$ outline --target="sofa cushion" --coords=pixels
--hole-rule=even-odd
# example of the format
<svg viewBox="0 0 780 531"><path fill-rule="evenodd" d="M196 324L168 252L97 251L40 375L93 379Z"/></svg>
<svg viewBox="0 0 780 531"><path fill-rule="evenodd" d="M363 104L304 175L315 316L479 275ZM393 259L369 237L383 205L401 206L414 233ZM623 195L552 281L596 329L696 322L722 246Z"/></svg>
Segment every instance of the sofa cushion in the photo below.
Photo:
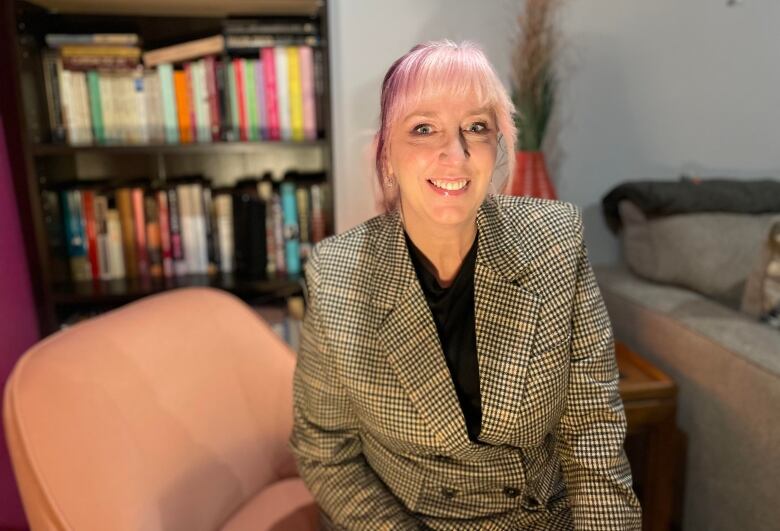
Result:
<svg viewBox="0 0 780 531"><path fill-rule="evenodd" d="M780 329L780 216L777 216L767 232L751 273L747 280L740 307L742 311Z"/></svg>
<svg viewBox="0 0 780 531"><path fill-rule="evenodd" d="M274 483L261 491L247 502L232 517L220 530L224 531L313 531L319 528L319 509L311 495L300 478L289 478Z"/></svg>
<svg viewBox="0 0 780 531"><path fill-rule="evenodd" d="M767 230L778 213L762 214L748 214L715 212L682 214L653 218L647 218L635 204L628 200L624 200L618 205L623 226L621 237L624 258L630 269L639 276L649 280L688 288L711 298L734 309L739 309L748 274L753 264L752 258L758 255Z"/></svg>

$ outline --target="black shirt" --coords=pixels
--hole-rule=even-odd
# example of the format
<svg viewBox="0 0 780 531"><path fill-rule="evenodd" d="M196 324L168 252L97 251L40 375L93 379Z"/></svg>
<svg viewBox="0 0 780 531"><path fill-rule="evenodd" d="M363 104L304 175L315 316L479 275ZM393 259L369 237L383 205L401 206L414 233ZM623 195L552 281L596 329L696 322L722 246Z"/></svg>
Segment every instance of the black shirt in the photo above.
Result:
<svg viewBox="0 0 780 531"><path fill-rule="evenodd" d="M434 320L442 348L464 416L469 437L472 441L477 442L481 427L481 408L475 328L474 299L474 275L478 241L476 237L452 283L447 287L441 287L434 274L425 263L422 252L416 247L405 232L407 247L419 281Z"/></svg>

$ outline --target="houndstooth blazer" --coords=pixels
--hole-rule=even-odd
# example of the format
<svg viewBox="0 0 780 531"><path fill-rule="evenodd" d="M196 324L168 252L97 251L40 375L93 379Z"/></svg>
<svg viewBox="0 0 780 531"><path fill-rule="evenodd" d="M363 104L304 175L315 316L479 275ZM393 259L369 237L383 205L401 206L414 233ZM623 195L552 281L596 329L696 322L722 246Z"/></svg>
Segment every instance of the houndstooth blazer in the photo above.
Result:
<svg viewBox="0 0 780 531"><path fill-rule="evenodd" d="M304 268L307 305L294 380L294 427L290 442L302 478L320 506L326 528L378 530L435 529L448 530L639 530L641 509L632 490L630 469L623 449L626 421L617 386L618 378L611 326L587 256L580 209L567 202L489 194L477 212L479 242L474 277L476 339L483 413L479 444L470 440L432 317L405 246L402 221L398 212L378 216L316 245Z"/></svg>

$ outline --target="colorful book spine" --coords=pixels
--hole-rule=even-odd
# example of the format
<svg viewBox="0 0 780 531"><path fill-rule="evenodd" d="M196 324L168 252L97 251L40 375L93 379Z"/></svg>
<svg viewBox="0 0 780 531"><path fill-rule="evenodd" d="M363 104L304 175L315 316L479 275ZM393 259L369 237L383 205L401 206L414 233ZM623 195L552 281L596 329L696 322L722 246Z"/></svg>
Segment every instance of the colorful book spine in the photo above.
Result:
<svg viewBox="0 0 780 531"><path fill-rule="evenodd" d="M204 59L204 66L206 75L207 95L211 130L210 132L212 141L219 141L221 137L221 128L220 126L221 120L224 115L220 108L220 96L218 82L217 62L214 56L209 56Z"/></svg>
<svg viewBox="0 0 780 531"><path fill-rule="evenodd" d="M243 59L237 58L233 60L235 77L236 91L237 105L239 113L238 114L239 134L240 140L244 141L248 140L248 128L247 111L245 91L244 67Z"/></svg>
<svg viewBox="0 0 780 531"><path fill-rule="evenodd" d="M281 198L279 193L273 192L271 203L272 211L272 221L274 229L274 237L275 247L274 251L275 259L275 270L277 275L284 275L287 271L285 253L286 253L285 246L283 212Z"/></svg>
<svg viewBox="0 0 780 531"><path fill-rule="evenodd" d="M285 48L287 52L289 81L288 85L289 91L290 121L290 136L292 140L299 141L304 140L303 106L299 58L299 52L297 46L289 46Z"/></svg>
<svg viewBox="0 0 780 531"><path fill-rule="evenodd" d="M138 267L138 262L136 254L135 231L135 226L132 199L132 192L130 188L121 188L116 191L116 198L117 208L121 224L122 236L122 247L124 259L125 271L128 278L135 278L139 276Z"/></svg>
<svg viewBox="0 0 780 531"><path fill-rule="evenodd" d="M82 281L91 279L91 269L87 255L87 245L80 217L80 204L81 197L78 190L67 190L61 192L61 208L65 230L66 248L69 259L72 281Z"/></svg>
<svg viewBox="0 0 780 531"><path fill-rule="evenodd" d="M264 71L263 65L261 60L254 61L255 71L255 84L257 104L258 122L258 138L262 140L268 140L268 134L265 99L264 96L265 92Z"/></svg>
<svg viewBox="0 0 780 531"><path fill-rule="evenodd" d="M174 276L173 261L173 257L171 245L171 235L169 217L168 199L166 190L157 190L155 194L159 218L160 234L160 244L162 256L163 275L167 278Z"/></svg>
<svg viewBox="0 0 780 531"><path fill-rule="evenodd" d="M124 278L126 274L123 250L122 231L121 222L118 210L115 208L109 208L106 215L108 256L110 264L110 273L109 278L114 279L119 279Z"/></svg>
<svg viewBox="0 0 780 531"><path fill-rule="evenodd" d="M144 205L147 249L149 265L149 273L152 278L161 278L163 274L161 235L159 221L157 201L154 193L148 193L143 195Z"/></svg>
<svg viewBox="0 0 780 531"><path fill-rule="evenodd" d="M242 59L245 88L244 94L246 99L247 119L247 136L248 140L254 141L258 140L258 124L257 119L258 113L256 92L255 83L255 69L254 60L250 59Z"/></svg>
<svg viewBox="0 0 780 531"><path fill-rule="evenodd" d="M144 193L142 188L133 188L131 191L131 196L133 211L134 229L136 256L139 276L143 277L147 277L149 273L149 260L147 248L146 227L144 211Z"/></svg>
<svg viewBox="0 0 780 531"><path fill-rule="evenodd" d="M281 140L292 140L290 109L289 78L286 47L281 46L274 48L275 56L277 96L277 102L279 118L280 136Z"/></svg>
<svg viewBox="0 0 780 531"><path fill-rule="evenodd" d="M299 48L301 79L301 84L303 107L303 118L304 138L307 140L315 140L317 137L316 108L314 89L314 79L313 56L312 48L309 46L300 46Z"/></svg>
<svg viewBox="0 0 780 531"><path fill-rule="evenodd" d="M157 66L160 87L164 121L165 137L167 143L174 144L179 143L179 135L178 112L176 101L173 67L170 63L165 63Z"/></svg>
<svg viewBox="0 0 780 531"><path fill-rule="evenodd" d="M85 232L87 243L88 256L91 268L91 275L93 279L100 279L100 270L98 258L98 254L97 233L94 214L94 192L90 190L82 190L82 212L83 220L86 230Z"/></svg>
<svg viewBox="0 0 780 531"><path fill-rule="evenodd" d="M299 274L301 269L300 252L299 231L295 187L294 183L289 182L282 182L280 186L284 232L285 260L288 274L293 275Z"/></svg>
<svg viewBox="0 0 780 531"><path fill-rule="evenodd" d="M95 143L104 144L106 139L105 136L101 100L99 75L97 71L93 70L86 73L89 93L91 116L91 121Z"/></svg>
<svg viewBox="0 0 780 531"><path fill-rule="evenodd" d="M264 74L265 91L264 98L266 109L268 136L268 140L279 140L281 136L279 128L279 120L277 94L276 79L275 54L274 48L262 48L261 52Z"/></svg>
<svg viewBox="0 0 780 531"><path fill-rule="evenodd" d="M172 187L167 190L170 232L171 246L171 250L173 262L174 273L177 277L184 275L188 272L182 237L181 213L179 200L178 187Z"/></svg>
<svg viewBox="0 0 780 531"><path fill-rule="evenodd" d="M235 62L230 60L226 60L226 79L228 87L228 95L230 118L230 125L228 138L233 141L240 140L240 111L236 73Z"/></svg>

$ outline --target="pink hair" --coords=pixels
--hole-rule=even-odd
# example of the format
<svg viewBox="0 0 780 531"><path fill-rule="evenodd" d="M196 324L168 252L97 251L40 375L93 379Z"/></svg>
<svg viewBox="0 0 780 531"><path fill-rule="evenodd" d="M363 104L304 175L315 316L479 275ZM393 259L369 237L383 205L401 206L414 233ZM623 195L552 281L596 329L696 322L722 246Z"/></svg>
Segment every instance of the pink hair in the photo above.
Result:
<svg viewBox="0 0 780 531"><path fill-rule="evenodd" d="M513 118L515 107L510 97L481 48L475 43L470 41L454 42L448 39L419 43L391 65L384 78L381 94L380 126L374 138L375 152L375 166L379 187L383 191L385 211L397 208L397 194L389 195L385 187L388 142L393 128L418 102L425 98L474 92L479 100L479 105L492 108L497 122L498 132L502 134L504 154L499 153L496 157L506 156L507 172L500 176L495 188L501 194L507 189L514 168L516 129Z"/></svg>

